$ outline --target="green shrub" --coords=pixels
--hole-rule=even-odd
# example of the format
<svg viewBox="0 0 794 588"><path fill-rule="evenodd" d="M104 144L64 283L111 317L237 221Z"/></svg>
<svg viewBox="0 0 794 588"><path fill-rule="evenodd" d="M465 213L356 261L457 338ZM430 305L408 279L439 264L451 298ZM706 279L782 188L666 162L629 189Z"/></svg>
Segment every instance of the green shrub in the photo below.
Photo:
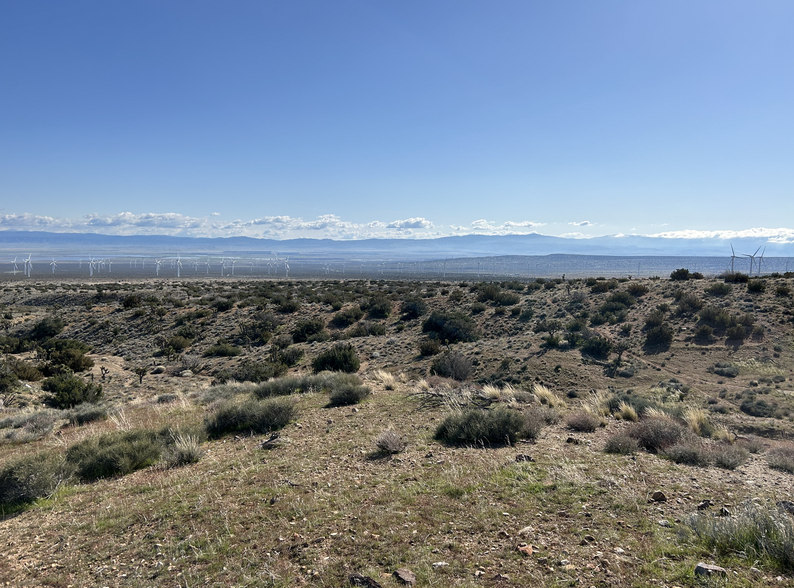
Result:
<svg viewBox="0 0 794 588"><path fill-rule="evenodd" d="M153 464L159 460L162 448L154 431L142 430L134 431L119 431L85 439L69 447L66 454L66 461L75 467L77 475L84 481L92 481L97 479L125 475Z"/></svg>
<svg viewBox="0 0 794 588"><path fill-rule="evenodd" d="M693 336L694 340L700 343L710 343L713 339L713 328L707 324L703 324L698 326L695 331Z"/></svg>
<svg viewBox="0 0 794 588"><path fill-rule="evenodd" d="M670 274L670 279L674 281L685 281L690 279L690 273L688 269L684 268L679 269L675 270Z"/></svg>
<svg viewBox="0 0 794 588"><path fill-rule="evenodd" d="M646 318L644 328L646 330L656 327L661 326L664 322L665 315L663 311L657 308L652 311Z"/></svg>
<svg viewBox="0 0 794 588"><path fill-rule="evenodd" d="M747 450L740 446L725 444L720 444L712 450L712 458L716 466L723 469L733 470L746 462L749 454Z"/></svg>
<svg viewBox="0 0 794 588"><path fill-rule="evenodd" d="M31 333L31 338L35 340L42 341L53 337L61 333L65 327L64 321L59 317L54 317L50 316L38 321L34 326Z"/></svg>
<svg viewBox="0 0 794 588"><path fill-rule="evenodd" d="M382 294L371 297L361 305L361 309L367 312L370 318L377 319L384 319L389 317L391 313L391 301L383 295Z"/></svg>
<svg viewBox="0 0 794 588"><path fill-rule="evenodd" d="M606 359L612 351L613 343L607 338L597 336L586 340L581 347L581 352L583 353L599 359Z"/></svg>
<svg viewBox="0 0 794 588"><path fill-rule="evenodd" d="M230 378L239 382L252 382L257 383L266 381L273 378L277 378L283 375L287 370L287 366L282 363L245 361L231 371ZM216 374L216 380L220 380Z"/></svg>
<svg viewBox="0 0 794 588"><path fill-rule="evenodd" d="M723 362L719 362L710 370L716 374L725 377L733 378L739 375L739 368L729 363Z"/></svg>
<svg viewBox="0 0 794 588"><path fill-rule="evenodd" d="M749 280L747 284L747 291L751 293L761 293L765 292L766 288L766 283L761 280Z"/></svg>
<svg viewBox="0 0 794 588"><path fill-rule="evenodd" d="M721 282L723 283L718 282L706 288L705 291L708 294L714 296L721 297L729 295L732 291L732 287L727 283Z"/></svg>
<svg viewBox="0 0 794 588"><path fill-rule="evenodd" d="M88 357L80 350L72 348L53 351L49 353L50 362L45 366L44 370L47 375L52 375L69 371L76 373L86 371L90 369L94 366L94 361Z"/></svg>
<svg viewBox="0 0 794 588"><path fill-rule="evenodd" d="M173 442L166 447L163 452L163 457L166 467L170 468L179 467L196 463L200 460L204 453L201 447L201 439L196 435L179 433L173 434Z"/></svg>
<svg viewBox="0 0 794 588"><path fill-rule="evenodd" d="M338 371L350 373L358 371L360 364L357 352L353 346L349 344L337 344L329 349L319 354L314 360L312 364L315 373L323 371Z"/></svg>
<svg viewBox="0 0 794 588"><path fill-rule="evenodd" d="M677 315L690 315L699 311L704 305L703 301L693 294L689 293L681 293L680 296L676 294L677 306Z"/></svg>
<svg viewBox="0 0 794 588"><path fill-rule="evenodd" d="M674 334L672 327L667 324L661 324L661 325L650 328L646 331L645 345L652 348L661 347L669 347L673 340Z"/></svg>
<svg viewBox="0 0 794 588"><path fill-rule="evenodd" d="M435 333L437 338L442 341L447 341L450 343L475 341L479 339L480 333L475 321L470 317L458 312L433 312L427 320L423 323L422 330L427 333Z"/></svg>
<svg viewBox="0 0 794 588"><path fill-rule="evenodd" d="M228 434L236 433L243 434L262 434L278 430L282 428L295 418L296 412L295 405L291 399L283 398L272 398L263 400L251 400L241 403L230 401L223 402L205 421L205 429L210 438L218 438Z"/></svg>
<svg viewBox="0 0 794 588"><path fill-rule="evenodd" d="M676 443L668 447L664 451L664 456L676 463L702 467L708 467L710 460L709 454L699 441L695 440L688 440Z"/></svg>
<svg viewBox="0 0 794 588"><path fill-rule="evenodd" d="M635 297L639 297L647 294L650 290L648 286L639 282L631 282L627 288L628 293Z"/></svg>
<svg viewBox="0 0 794 588"><path fill-rule="evenodd" d="M628 431L629 436L637 440L638 445L650 452L655 453L665 450L675 444L684 437L687 431L685 427L671 419L654 417L641 420L633 425Z"/></svg>
<svg viewBox="0 0 794 588"><path fill-rule="evenodd" d="M525 417L519 412L502 407L491 410L472 409L447 416L437 429L434 438L445 443L467 445L498 444L513 444L525 431Z"/></svg>
<svg viewBox="0 0 794 588"><path fill-rule="evenodd" d="M371 392L368 387L361 385L350 384L336 387L330 394L329 399L329 406L345 406L357 404L369 396Z"/></svg>
<svg viewBox="0 0 794 588"><path fill-rule="evenodd" d="M100 420L104 420L108 415L108 406L104 404L82 403L71 409L68 416L70 423L74 425L80 425Z"/></svg>
<svg viewBox="0 0 794 588"><path fill-rule="evenodd" d="M66 374L61 374L45 379L42 384L42 389L51 393L45 400L50 406L58 408L71 408L82 403L95 403L102 399L103 393L102 386L85 382L78 377Z"/></svg>
<svg viewBox="0 0 794 588"><path fill-rule="evenodd" d="M127 296L123 299L122 304L123 308L127 309L136 308L142 306L143 300L141 296L137 294L132 294Z"/></svg>
<svg viewBox="0 0 794 588"><path fill-rule="evenodd" d="M428 310L427 303L422 299L417 297L412 297L403 301L401 308L404 320L410 320L418 318L426 314Z"/></svg>
<svg viewBox="0 0 794 588"><path fill-rule="evenodd" d="M304 356L304 350L300 348L289 348L278 351L278 363L282 364L289 367L295 367Z"/></svg>
<svg viewBox="0 0 794 588"><path fill-rule="evenodd" d="M736 508L730 517L716 517L704 513L692 515L685 523L693 531L696 538L710 551L714 551L719 554L733 556L738 553L745 554L749 561L761 560L785 572L794 572L794 518L781 508L769 508L752 501L747 501Z"/></svg>
<svg viewBox="0 0 794 588"><path fill-rule="evenodd" d="M420 341L419 346L419 350L421 355L427 357L436 355L440 353L442 349L440 342L436 339L430 338L425 338Z"/></svg>
<svg viewBox="0 0 794 588"><path fill-rule="evenodd" d="M604 450L607 453L613 454L628 455L635 453L639 448L637 440L626 433L621 432L608 438L605 445Z"/></svg>
<svg viewBox="0 0 794 588"><path fill-rule="evenodd" d="M473 370L471 361L462 354L457 352L449 351L441 355L436 356L432 363L430 372L434 375L451 378L460 381L466 380L471 374Z"/></svg>
<svg viewBox="0 0 794 588"><path fill-rule="evenodd" d="M735 341L740 342L745 340L747 336L747 332L744 326L740 325L736 325L731 327L726 330L726 338L731 341Z"/></svg>
<svg viewBox="0 0 794 588"><path fill-rule="evenodd" d="M223 339L219 339L217 343L209 347L203 354L206 357L232 357L239 356L242 352L240 348L231 344L227 341Z"/></svg>
<svg viewBox="0 0 794 588"><path fill-rule="evenodd" d="M292 335L295 342L304 342L314 335L318 334L324 330L326 325L324 320L320 318L314 318L297 322L293 330Z"/></svg>
<svg viewBox="0 0 794 588"><path fill-rule="evenodd" d="M0 505L14 505L30 503L40 498L49 497L62 485L68 483L73 474L73 469L64 461L63 457L52 452L42 452L33 455L29 455L11 460L0 469Z"/></svg>
<svg viewBox="0 0 794 588"><path fill-rule="evenodd" d="M786 297L790 296L792 291L791 287L786 284L782 284L777 286L775 290L775 295L778 297Z"/></svg>
<svg viewBox="0 0 794 588"><path fill-rule="evenodd" d="M351 338L355 338L373 336L383 336L386 332L385 326L379 323L374 322L362 321L348 330L347 333Z"/></svg>
<svg viewBox="0 0 794 588"><path fill-rule="evenodd" d="M40 381L44 376L40 370L29 362L12 357L8 357L4 364L0 366L0 370L7 370L17 379L25 381ZM0 386L0 390L2 390L1 385Z"/></svg>
<svg viewBox="0 0 794 588"><path fill-rule="evenodd" d="M352 306L336 313L332 321L333 324L338 327L343 327L351 325L363 318L364 314L363 310L358 306Z"/></svg>
<svg viewBox="0 0 794 588"><path fill-rule="evenodd" d="M475 302L470 305L469 309L472 315L481 314L487 310L487 306L481 302Z"/></svg>

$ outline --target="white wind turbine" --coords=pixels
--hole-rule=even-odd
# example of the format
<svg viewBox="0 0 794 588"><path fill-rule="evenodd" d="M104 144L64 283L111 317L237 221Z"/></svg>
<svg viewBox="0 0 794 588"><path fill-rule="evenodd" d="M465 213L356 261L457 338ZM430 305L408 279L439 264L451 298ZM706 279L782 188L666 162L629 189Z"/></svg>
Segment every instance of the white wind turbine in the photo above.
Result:
<svg viewBox="0 0 794 588"><path fill-rule="evenodd" d="M757 263L758 274L760 277L761 273L761 267L762 263L764 260L765 246L760 256Z"/></svg>
<svg viewBox="0 0 794 588"><path fill-rule="evenodd" d="M731 243L731 249L732 253L731 258L731 272L733 275L734 271L734 261L736 258L735 252L733 247Z"/></svg>
<svg viewBox="0 0 794 588"><path fill-rule="evenodd" d="M209 274L210 266L209 257L206 263L206 272L207 276Z"/></svg>
<svg viewBox="0 0 794 588"><path fill-rule="evenodd" d="M290 267L288 263L289 257L286 257L284 261L285 273L285 277L287 278L289 277L289 273Z"/></svg>
<svg viewBox="0 0 794 588"><path fill-rule="evenodd" d="M57 264L54 257L53 258L51 263L50 263L53 275L55 273L55 269L57 266Z"/></svg>
<svg viewBox="0 0 794 588"><path fill-rule="evenodd" d="M82 260L80 257L79 262L79 267L81 270L82 266Z"/></svg>
<svg viewBox="0 0 794 588"><path fill-rule="evenodd" d="M178 252L178 256L176 261L177 275L178 278L181 277L181 272L182 266L181 259Z"/></svg>
<svg viewBox="0 0 794 588"><path fill-rule="evenodd" d="M31 260L32 254L29 254L29 256L25 262L25 273L27 277L31 276L32 265L32 261Z"/></svg>
<svg viewBox="0 0 794 588"><path fill-rule="evenodd" d="M155 260L156 270L156 275L159 276L160 271L162 263L162 261L161 259L157 259Z"/></svg>
<svg viewBox="0 0 794 588"><path fill-rule="evenodd" d="M13 265L13 275L17 275L16 274L18 270L17 261L17 257L15 257L12 263Z"/></svg>
<svg viewBox="0 0 794 588"><path fill-rule="evenodd" d="M751 255L747 254L743 254L743 256L750 258L750 270L749 275L752 276L753 267L754 265L755 257L760 249L761 249L761 246L759 246L755 253Z"/></svg>
<svg viewBox="0 0 794 588"><path fill-rule="evenodd" d="M108 267L108 272L111 273L112 273L112 260L108 259L107 261Z"/></svg>
<svg viewBox="0 0 794 588"><path fill-rule="evenodd" d="M89 268L89 276L93 276L94 263L93 262L93 257L89 256L89 264L88 262Z"/></svg>

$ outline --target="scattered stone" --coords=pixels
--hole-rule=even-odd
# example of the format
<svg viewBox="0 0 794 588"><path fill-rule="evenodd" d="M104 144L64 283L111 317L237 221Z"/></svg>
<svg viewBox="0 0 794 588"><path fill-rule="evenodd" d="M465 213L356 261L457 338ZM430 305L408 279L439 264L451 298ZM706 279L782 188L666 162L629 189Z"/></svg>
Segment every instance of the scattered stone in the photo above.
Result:
<svg viewBox="0 0 794 588"><path fill-rule="evenodd" d="M651 499L654 502L666 502L667 498L664 492L657 490L652 494Z"/></svg>
<svg viewBox="0 0 794 588"><path fill-rule="evenodd" d="M697 565L694 571L695 575L705 576L718 575L724 576L727 575L727 571L721 567L700 562Z"/></svg>
<svg viewBox="0 0 794 588"><path fill-rule="evenodd" d="M794 502L786 500L777 501L776 505L790 514L794 514Z"/></svg>
<svg viewBox="0 0 794 588"><path fill-rule="evenodd" d="M381 354L379 352L375 351L370 355L371 359L376 359L380 358Z"/></svg>
<svg viewBox="0 0 794 588"><path fill-rule="evenodd" d="M672 526L670 522L666 519L662 519L658 521L658 523L661 527L665 527L668 528Z"/></svg>
<svg viewBox="0 0 794 588"><path fill-rule="evenodd" d="M439 562L432 563L432 567L435 569L442 567L450 566L449 565L449 563L443 561L439 561Z"/></svg>
<svg viewBox="0 0 794 588"><path fill-rule="evenodd" d="M524 555L524 556L528 556L532 555L533 551L533 549L531 545L526 545L526 544L518 547L518 551Z"/></svg>
<svg viewBox="0 0 794 588"><path fill-rule="evenodd" d="M153 374L161 374L165 372L166 370L165 366L161 365L158 365L153 368L151 372Z"/></svg>
<svg viewBox="0 0 794 588"><path fill-rule="evenodd" d="M359 411L359 409L355 407L354 406L351 410L352 413L358 413Z"/></svg>
<svg viewBox="0 0 794 588"><path fill-rule="evenodd" d="M702 502L697 505L697 509L700 510L704 510L710 508L713 504L714 503L710 500L703 500Z"/></svg>
<svg viewBox="0 0 794 588"><path fill-rule="evenodd" d="M626 551L619 547L615 547L613 551L617 554L620 555L624 554L625 552Z"/></svg>
<svg viewBox="0 0 794 588"><path fill-rule="evenodd" d="M725 517L730 517L731 515L730 511L725 507L723 506L720 510L718 514L718 516Z"/></svg>
<svg viewBox="0 0 794 588"><path fill-rule="evenodd" d="M566 559L561 559L558 563L559 566L563 566L564 567L569 565L570 563L570 561Z"/></svg>
<svg viewBox="0 0 794 588"><path fill-rule="evenodd" d="M354 573L349 576L349 583L353 586L367 588L382 588L381 584L369 577L360 574Z"/></svg>
<svg viewBox="0 0 794 588"><path fill-rule="evenodd" d="M520 454L515 457L515 461L518 462L534 462L534 458L528 455L524 454Z"/></svg>
<svg viewBox="0 0 794 588"><path fill-rule="evenodd" d="M416 577L414 573L410 570L405 568L401 568L393 572L392 576L399 582L405 585L412 586L416 585Z"/></svg>
<svg viewBox="0 0 794 588"><path fill-rule="evenodd" d="M530 535L534 533L534 530L530 525L519 530L517 534L520 536L526 536Z"/></svg>
<svg viewBox="0 0 794 588"><path fill-rule="evenodd" d="M596 540L594 536L589 534L588 534L584 536L584 540L589 543L595 542Z"/></svg>
<svg viewBox="0 0 794 588"><path fill-rule="evenodd" d="M180 373L180 377L186 378L193 377L194 373L190 370L185 370Z"/></svg>
<svg viewBox="0 0 794 588"><path fill-rule="evenodd" d="M581 444L581 440L575 437L571 436L570 436L566 439L566 443L571 444L577 445Z"/></svg>

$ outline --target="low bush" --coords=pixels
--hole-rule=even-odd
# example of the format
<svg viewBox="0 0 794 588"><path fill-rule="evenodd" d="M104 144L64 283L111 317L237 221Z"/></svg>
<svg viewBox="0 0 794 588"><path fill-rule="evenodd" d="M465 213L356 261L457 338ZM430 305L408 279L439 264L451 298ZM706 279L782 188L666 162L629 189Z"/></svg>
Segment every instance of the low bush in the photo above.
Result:
<svg viewBox="0 0 794 588"><path fill-rule="evenodd" d="M418 318L426 314L428 310L427 304L423 299L416 297L405 299L401 306L401 310L404 320L410 320Z"/></svg>
<svg viewBox="0 0 794 588"><path fill-rule="evenodd" d="M77 475L84 481L92 481L98 479L125 475L153 464L159 460L162 450L162 446L154 432L146 430L119 431L85 439L69 447L66 454L66 461L75 467Z"/></svg>
<svg viewBox="0 0 794 588"><path fill-rule="evenodd" d="M79 404L86 403L95 403L102 399L103 393L102 386L88 383L75 376L64 374L61 374L45 379L42 384L42 389L51 393L45 400L47 404L56 408L72 408Z"/></svg>
<svg viewBox="0 0 794 588"><path fill-rule="evenodd" d="M715 466L724 469L733 470L740 466L746 462L749 454L747 450L740 446L727 444L718 444L712 451L712 458Z"/></svg>
<svg viewBox="0 0 794 588"><path fill-rule="evenodd" d="M723 362L719 362L710 370L716 374L725 377L733 378L739 375L739 368L729 363Z"/></svg>
<svg viewBox="0 0 794 588"><path fill-rule="evenodd" d="M352 338L375 336L385 336L386 330L384 325L376 322L363 321L357 324L347 331L347 334Z"/></svg>
<svg viewBox="0 0 794 588"><path fill-rule="evenodd" d="M291 399L283 398L271 398L263 400L250 400L240 403L232 401L224 401L205 421L205 429L210 438L218 438L232 433L243 434L262 434L278 430L282 428L295 418L296 412L295 405Z"/></svg>
<svg viewBox="0 0 794 588"><path fill-rule="evenodd" d="M761 280L749 280L747 284L747 291L751 293L761 293L765 292L766 288L766 283Z"/></svg>
<svg viewBox="0 0 794 588"><path fill-rule="evenodd" d="M70 410L68 416L70 424L75 425L80 425L92 422L107 419L109 407L104 404L83 403L76 406Z"/></svg>
<svg viewBox="0 0 794 588"><path fill-rule="evenodd" d="M31 332L31 338L35 340L42 341L54 337L62 332L65 327L64 321L59 317L50 316L40 320L34 326Z"/></svg>
<svg viewBox="0 0 794 588"><path fill-rule="evenodd" d="M710 462L710 458L709 453L698 440L694 439L676 443L668 447L664 451L664 456L676 463L702 467L707 467Z"/></svg>
<svg viewBox="0 0 794 588"><path fill-rule="evenodd" d="M332 321L333 324L338 327L345 327L353 324L360 320L364 315L364 311L358 306L352 306L336 313Z"/></svg>
<svg viewBox="0 0 794 588"><path fill-rule="evenodd" d="M441 343L437 339L427 338L420 341L419 346L419 350L421 355L427 357L436 355L440 353L442 349Z"/></svg>
<svg viewBox="0 0 794 588"><path fill-rule="evenodd" d="M661 325L649 328L646 332L645 346L652 348L664 348L669 347L673 340L674 334L673 328L667 324L661 324Z"/></svg>
<svg viewBox="0 0 794 588"><path fill-rule="evenodd" d="M354 384L348 384L339 386L332 390L329 396L329 406L346 406L358 404L371 394L370 389L366 386Z"/></svg>
<svg viewBox="0 0 794 588"><path fill-rule="evenodd" d="M42 452L33 455L29 455L11 460L0 469L0 505L16 505L29 503L41 498L49 497L62 485L69 482L73 474L73 468L65 462L62 456L52 452Z"/></svg>
<svg viewBox="0 0 794 588"><path fill-rule="evenodd" d="M670 279L674 281L685 281L690 279L690 271L685 268L681 268L673 271L670 275Z"/></svg>
<svg viewBox="0 0 794 588"><path fill-rule="evenodd" d="M747 337L747 332L744 326L740 325L736 325L731 327L726 330L726 338L731 341L735 341L739 342L744 341Z"/></svg>
<svg viewBox="0 0 794 588"><path fill-rule="evenodd" d="M329 349L319 354L314 360L312 364L315 373L323 371L338 371L350 373L357 372L360 366L360 361L357 353L354 347L349 344L337 344Z"/></svg>
<svg viewBox="0 0 794 588"><path fill-rule="evenodd" d="M449 351L441 355L437 355L433 361L430 369L431 374L454 379L460 381L468 379L472 372L473 368L471 361L462 354L454 351Z"/></svg>
<svg viewBox="0 0 794 588"><path fill-rule="evenodd" d="M180 433L173 434L173 443L169 444L163 452L163 460L167 468L179 467L196 463L200 460L204 453L201 447L201 440L197 435L193 435Z"/></svg>
<svg viewBox="0 0 794 588"><path fill-rule="evenodd" d="M294 347L293 348L289 348L278 351L277 357L278 361L277 363L282 364L288 367L293 367L298 364L304 355L304 350L300 348Z"/></svg>
<svg viewBox="0 0 794 588"><path fill-rule="evenodd" d="M596 336L589 339L585 340L581 346L581 351L582 353L598 359L606 359L612 351L613 345L610 340L604 337Z"/></svg>
<svg viewBox="0 0 794 588"><path fill-rule="evenodd" d="M475 321L470 317L457 312L433 312L430 316L423 324L422 331L428 333L434 333L437 338L442 341L447 341L450 343L475 341L479 339L480 333Z"/></svg>
<svg viewBox="0 0 794 588"><path fill-rule="evenodd" d="M771 468L794 474L794 444L790 443L773 448L767 452L767 463Z"/></svg>
<svg viewBox="0 0 794 588"><path fill-rule="evenodd" d="M240 348L231 344L227 341L221 339L214 345L208 348L203 354L206 357L233 357L238 356L242 353Z"/></svg>
<svg viewBox="0 0 794 588"><path fill-rule="evenodd" d="M600 418L584 410L580 410L571 413L566 417L565 422L568 428L578 432L594 432L602 424Z"/></svg>
<svg viewBox="0 0 794 588"><path fill-rule="evenodd" d="M324 320L319 318L314 318L297 322L292 332L292 335L295 342L304 342L314 335L318 334L324 330L326 325Z"/></svg>
<svg viewBox="0 0 794 588"><path fill-rule="evenodd" d="M608 438L605 445L604 450L607 453L613 454L628 455L635 453L639 448L638 441L625 432L621 432Z"/></svg>
<svg viewBox="0 0 794 588"><path fill-rule="evenodd" d="M378 436L375 442L376 447L379 453L388 455L400 453L405 450L407 444L403 436L392 430L386 430Z"/></svg>
<svg viewBox="0 0 794 588"><path fill-rule="evenodd" d="M644 419L636 423L628 430L628 434L633 438L637 440L639 446L653 453L663 451L677 443L686 434L687 430L684 426L671 419L662 417L653 417Z"/></svg>
<svg viewBox="0 0 794 588"><path fill-rule="evenodd" d="M752 501L747 501L736 508L730 517L716 517L704 513L692 515L686 522L696 537L708 550L723 555L733 556L738 553L744 554L750 561L761 560L784 572L794 572L794 518L781 508L770 508Z"/></svg>
<svg viewBox="0 0 794 588"><path fill-rule="evenodd" d="M712 296L721 297L729 295L732 291L732 287L727 283L721 282L717 282L710 286L705 289L705 293L706 293Z"/></svg>
<svg viewBox="0 0 794 588"><path fill-rule="evenodd" d="M434 438L445 443L464 445L504 444L512 444L526 432L526 419L520 412L502 407L491 410L470 409L447 416L437 429Z"/></svg>

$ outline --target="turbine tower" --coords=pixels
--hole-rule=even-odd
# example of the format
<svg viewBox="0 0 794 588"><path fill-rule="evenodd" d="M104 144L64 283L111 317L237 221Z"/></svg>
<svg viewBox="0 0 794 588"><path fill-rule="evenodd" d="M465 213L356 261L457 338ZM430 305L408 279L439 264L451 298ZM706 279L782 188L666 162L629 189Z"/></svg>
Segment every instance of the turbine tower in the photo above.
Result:
<svg viewBox="0 0 794 588"><path fill-rule="evenodd" d="M755 257L760 249L761 249L761 246L759 246L755 253L751 255L747 254L743 254L743 256L750 258L750 270L749 275L752 276L752 272L755 260Z"/></svg>
<svg viewBox="0 0 794 588"><path fill-rule="evenodd" d="M736 258L735 252L733 247L731 243L731 249L732 253L731 258L731 274L735 273L734 272L734 261ZM638 270L638 274L639 276L639 272Z"/></svg>
<svg viewBox="0 0 794 588"><path fill-rule="evenodd" d="M55 269L57 266L57 264L54 257L53 258L51 263L50 263L53 275L55 273Z"/></svg>

